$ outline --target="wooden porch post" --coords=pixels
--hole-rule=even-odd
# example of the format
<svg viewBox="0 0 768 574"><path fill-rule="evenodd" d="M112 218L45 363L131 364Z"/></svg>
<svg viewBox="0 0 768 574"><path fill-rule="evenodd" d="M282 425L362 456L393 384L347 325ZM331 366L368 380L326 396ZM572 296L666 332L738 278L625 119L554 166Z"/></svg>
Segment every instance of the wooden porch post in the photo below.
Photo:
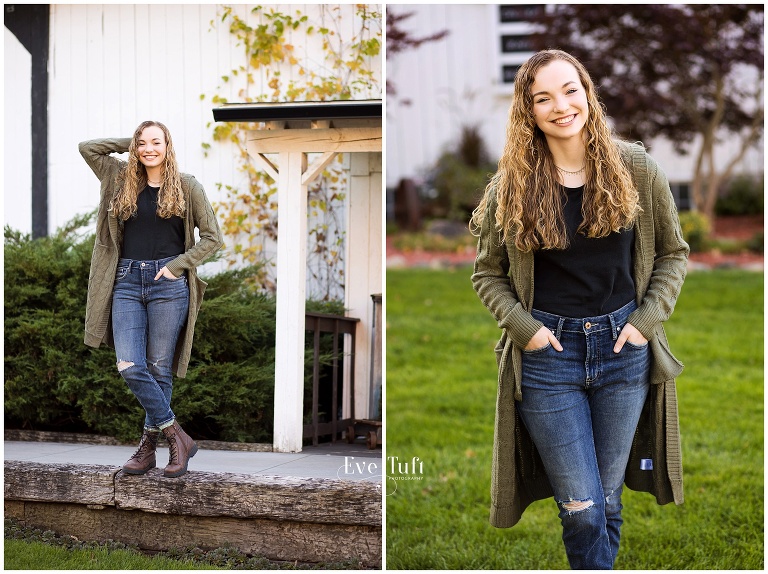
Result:
<svg viewBox="0 0 768 574"><path fill-rule="evenodd" d="M274 452L300 452L302 448L303 419L305 310L306 273L307 185L301 182L306 165L306 154L299 152L280 152L280 175L278 179L278 222L276 320L276 344L273 448Z"/></svg>

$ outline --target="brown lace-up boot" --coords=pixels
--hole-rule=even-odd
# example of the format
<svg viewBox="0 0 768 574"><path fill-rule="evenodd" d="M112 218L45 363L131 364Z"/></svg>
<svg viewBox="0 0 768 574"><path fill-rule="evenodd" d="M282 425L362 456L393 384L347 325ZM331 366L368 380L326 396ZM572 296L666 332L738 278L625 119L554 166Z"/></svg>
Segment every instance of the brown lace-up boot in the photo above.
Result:
<svg viewBox="0 0 768 574"><path fill-rule="evenodd" d="M122 469L127 474L141 475L156 467L156 448L160 433L160 431L144 430L138 449L123 466Z"/></svg>
<svg viewBox="0 0 768 574"><path fill-rule="evenodd" d="M198 450L196 443L189 437L175 420L172 425L165 428L162 431L169 445L169 453L170 451L169 463L164 470L164 476L172 478L181 476L186 473L189 459L195 455Z"/></svg>

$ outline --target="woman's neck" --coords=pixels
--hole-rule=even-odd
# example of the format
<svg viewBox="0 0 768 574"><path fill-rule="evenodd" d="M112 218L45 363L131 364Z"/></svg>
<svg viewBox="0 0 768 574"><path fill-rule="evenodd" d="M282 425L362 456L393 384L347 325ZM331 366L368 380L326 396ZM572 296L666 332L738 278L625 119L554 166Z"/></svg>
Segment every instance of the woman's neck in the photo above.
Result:
<svg viewBox="0 0 768 574"><path fill-rule="evenodd" d="M163 175L161 166L154 167L147 167L145 166L147 178L149 182L160 183Z"/></svg>
<svg viewBox="0 0 768 574"><path fill-rule="evenodd" d="M573 188L579 187L585 184L586 180L585 161L586 152L584 142L579 138L572 138L568 140L556 140L552 138L554 141L547 140L548 146L554 163L557 169L557 173L560 183L566 187Z"/></svg>
<svg viewBox="0 0 768 574"><path fill-rule="evenodd" d="M548 139L547 143L555 165L568 171L575 171L580 169L584 166L586 151L584 143L580 139L574 138L567 140L555 140L553 137L552 140Z"/></svg>

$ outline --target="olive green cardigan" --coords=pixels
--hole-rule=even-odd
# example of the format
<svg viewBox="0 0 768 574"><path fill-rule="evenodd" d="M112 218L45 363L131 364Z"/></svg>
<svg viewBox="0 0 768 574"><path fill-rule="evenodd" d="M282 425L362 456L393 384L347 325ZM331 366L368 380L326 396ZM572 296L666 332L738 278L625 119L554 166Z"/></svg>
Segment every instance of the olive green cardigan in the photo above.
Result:
<svg viewBox="0 0 768 574"><path fill-rule="evenodd" d="M127 152L132 138L115 138L86 141L79 144L80 153L101 182L101 188L96 227L96 238L92 255L88 289L85 323L85 344L94 347L98 347L103 343L113 347L111 309L114 278L122 244L123 224L108 211L108 206L121 181L117 175L127 163L109 154ZM201 185L192 175L181 174L181 182L187 206L184 218L185 252L167 264L168 271L178 277L186 270L190 295L188 316L178 340L174 358L174 370L179 377L185 377L190 357L195 324L207 284L197 276L196 267L216 252L223 244L223 238L214 212ZM194 231L198 227L200 239L196 244Z"/></svg>
<svg viewBox="0 0 768 574"><path fill-rule="evenodd" d="M665 175L641 145L617 142L639 192L642 212L635 224L634 276L638 308L627 318L649 341L652 357L650 373L651 387L635 435L624 482L630 489L651 492L659 504L683 502L682 469L675 380L684 366L671 354L662 324L671 314L685 277L689 247L683 240L675 204ZM511 527L517 523L526 507L536 500L552 497L553 493L538 453L517 412L515 401L521 400L521 350L543 325L529 313L533 307L533 254L520 252L511 240L503 244L495 227L496 199L491 195L481 227L472 283L480 298L497 321L503 334L495 349L499 372L493 452L490 523L498 528ZM641 470L640 459L652 459L653 470Z"/></svg>

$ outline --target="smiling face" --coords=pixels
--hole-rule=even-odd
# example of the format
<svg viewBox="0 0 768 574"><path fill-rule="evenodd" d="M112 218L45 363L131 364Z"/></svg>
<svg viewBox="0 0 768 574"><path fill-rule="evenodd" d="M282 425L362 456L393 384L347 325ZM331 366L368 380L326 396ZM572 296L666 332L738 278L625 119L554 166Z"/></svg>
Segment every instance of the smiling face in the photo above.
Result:
<svg viewBox="0 0 768 574"><path fill-rule="evenodd" d="M139 161L148 168L157 167L162 166L165 160L167 144L163 130L159 127L154 125L150 125L143 130L139 136L136 149Z"/></svg>
<svg viewBox="0 0 768 574"><path fill-rule="evenodd" d="M548 140L566 140L580 135L587 121L589 109L586 91L580 80L578 72L572 64L563 60L554 60L538 70L531 88L533 116L536 124Z"/></svg>

